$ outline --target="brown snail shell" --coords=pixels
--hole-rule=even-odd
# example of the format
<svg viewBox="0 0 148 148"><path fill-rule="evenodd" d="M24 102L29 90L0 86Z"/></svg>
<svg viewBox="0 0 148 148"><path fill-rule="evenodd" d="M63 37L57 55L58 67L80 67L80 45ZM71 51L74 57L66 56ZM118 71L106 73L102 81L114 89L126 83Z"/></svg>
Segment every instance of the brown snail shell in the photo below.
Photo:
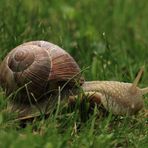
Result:
<svg viewBox="0 0 148 148"><path fill-rule="evenodd" d="M61 86L67 83L66 88L76 88L77 84L82 85L82 78L80 74L80 69L75 61L66 51L59 47L51 43L44 41L31 41L18 46L11 51L6 57L1 64L0 69L0 83L2 87L6 92L7 97L8 96L13 93L17 93L14 95L15 99L13 106L14 109L17 103L20 106L29 105L30 100L33 103L42 99L48 98L50 94L55 93L59 86ZM44 101L41 102L42 106ZM19 106L17 105L16 109Z"/></svg>

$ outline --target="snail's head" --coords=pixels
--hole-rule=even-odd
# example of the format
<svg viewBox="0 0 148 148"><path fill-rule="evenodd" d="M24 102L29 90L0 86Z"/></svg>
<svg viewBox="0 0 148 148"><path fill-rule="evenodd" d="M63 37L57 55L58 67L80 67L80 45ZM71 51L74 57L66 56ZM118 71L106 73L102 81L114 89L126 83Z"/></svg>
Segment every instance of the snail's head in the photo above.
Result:
<svg viewBox="0 0 148 148"><path fill-rule="evenodd" d="M148 93L148 87L144 88L140 88L137 86L140 79L144 70L144 68L142 67L139 72L133 83L115 82L114 81L110 82L109 81L105 82L105 85L103 85L103 92L105 92L100 94L101 101L104 106L108 111L110 110L115 114L120 114L122 115L127 113L132 114L134 114L143 108L144 105L143 96L144 95Z"/></svg>

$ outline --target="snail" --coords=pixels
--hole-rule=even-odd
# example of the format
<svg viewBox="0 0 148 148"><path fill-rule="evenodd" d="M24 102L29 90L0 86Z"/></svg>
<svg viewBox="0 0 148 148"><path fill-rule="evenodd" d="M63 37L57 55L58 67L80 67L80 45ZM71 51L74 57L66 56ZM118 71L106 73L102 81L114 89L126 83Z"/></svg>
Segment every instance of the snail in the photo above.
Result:
<svg viewBox="0 0 148 148"><path fill-rule="evenodd" d="M60 91L60 99L65 99L74 98L79 95L81 89L85 95L91 98L97 104L102 104L106 110L111 112L116 115L124 115L128 114L132 115L136 113L143 108L144 104L143 99L143 95L148 93L148 87L140 89L137 85L143 72L143 67L139 72L134 82L132 83L128 83L112 81L85 81L81 74L81 71L78 65L71 55L64 50L58 46L46 41L29 41L31 42L24 43L18 46L9 52L2 62L0 66L0 84L5 92L6 96L10 98L8 108L12 112L17 112L20 120L32 118L36 116L40 116L41 113L49 114L49 112L53 105L57 100Z"/></svg>

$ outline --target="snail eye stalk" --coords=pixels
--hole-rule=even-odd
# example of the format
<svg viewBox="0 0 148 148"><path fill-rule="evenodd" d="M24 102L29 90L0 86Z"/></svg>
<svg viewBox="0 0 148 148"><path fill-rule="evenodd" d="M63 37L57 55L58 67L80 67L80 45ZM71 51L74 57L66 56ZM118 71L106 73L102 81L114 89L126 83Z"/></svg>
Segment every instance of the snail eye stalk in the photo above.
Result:
<svg viewBox="0 0 148 148"><path fill-rule="evenodd" d="M136 88L141 78L144 71L144 66L142 66L135 79L132 85L130 90L131 92L135 92L136 90Z"/></svg>
<svg viewBox="0 0 148 148"><path fill-rule="evenodd" d="M135 92L136 90L136 88L141 78L144 71L144 66L142 66L135 79L132 85L130 90L131 92ZM142 95L147 94L148 92L148 87L140 89Z"/></svg>

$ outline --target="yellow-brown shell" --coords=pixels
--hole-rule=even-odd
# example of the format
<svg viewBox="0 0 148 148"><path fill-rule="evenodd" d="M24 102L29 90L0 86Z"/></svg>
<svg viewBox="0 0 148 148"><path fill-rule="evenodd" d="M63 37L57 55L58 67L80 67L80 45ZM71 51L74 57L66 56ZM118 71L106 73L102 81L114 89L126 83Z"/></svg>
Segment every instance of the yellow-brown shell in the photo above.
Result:
<svg viewBox="0 0 148 148"><path fill-rule="evenodd" d="M6 57L1 64L0 69L0 83L2 87L6 92L7 96L17 91L18 89L17 97L23 99L26 103L26 99L31 97L31 95L33 95L33 99L39 99L46 93L53 91L49 89L58 89L58 86L68 82L70 82L66 85L70 86L74 86L81 81L78 80L81 78L80 73L80 69L79 67L73 58L65 51L61 48L51 43L44 41L31 41L18 46L11 51L10 52Z"/></svg>

